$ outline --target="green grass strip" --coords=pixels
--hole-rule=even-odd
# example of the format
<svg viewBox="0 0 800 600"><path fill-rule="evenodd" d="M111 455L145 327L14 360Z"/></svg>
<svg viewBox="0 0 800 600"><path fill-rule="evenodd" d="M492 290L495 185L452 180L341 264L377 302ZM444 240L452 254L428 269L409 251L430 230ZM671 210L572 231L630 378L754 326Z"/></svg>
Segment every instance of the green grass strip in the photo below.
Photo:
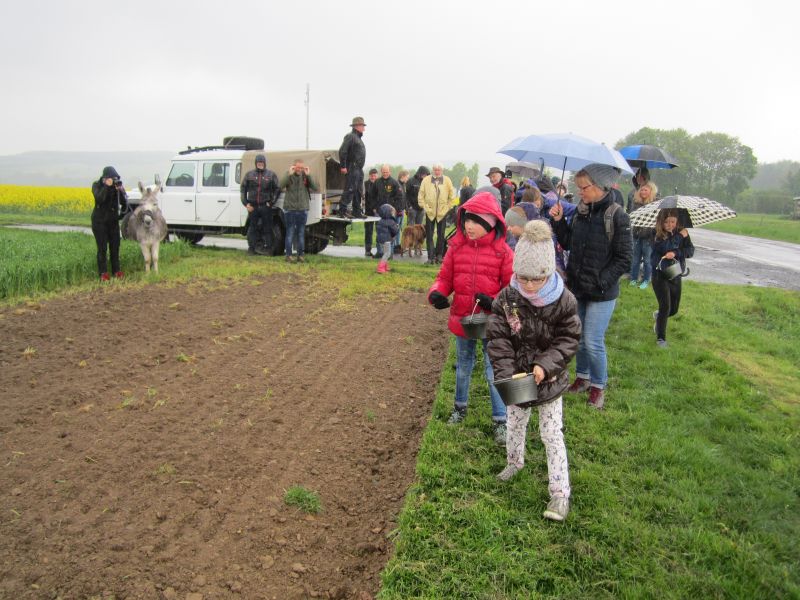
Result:
<svg viewBox="0 0 800 600"><path fill-rule="evenodd" d="M657 349L652 331L653 292L625 288L608 333L610 384L605 412L587 408L584 396L565 395L565 428L573 492L571 513L564 525L546 521L541 515L548 499L545 457L534 415L529 429L526 468L508 484L494 479L505 463L505 453L492 444L488 396L479 365L475 369L468 417L461 427L444 424L452 405L455 386L452 349L438 388L432 416L418 456L417 480L410 490L394 536L396 552L383 573L382 599L419 598L795 598L800 594L800 572L796 567L800 549L800 460L797 365L800 361L800 294L777 290L685 283L681 314L669 322L669 350Z"/></svg>

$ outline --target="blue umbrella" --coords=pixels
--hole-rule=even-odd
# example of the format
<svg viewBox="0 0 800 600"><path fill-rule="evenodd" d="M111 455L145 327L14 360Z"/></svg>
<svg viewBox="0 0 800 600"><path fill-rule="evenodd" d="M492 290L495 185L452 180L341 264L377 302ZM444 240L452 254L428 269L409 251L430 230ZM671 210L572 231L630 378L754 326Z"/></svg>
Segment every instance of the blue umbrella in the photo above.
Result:
<svg viewBox="0 0 800 600"><path fill-rule="evenodd" d="M629 145L618 150L631 166L637 168L645 167L649 169L671 169L678 166L675 158L665 151L655 146L649 145Z"/></svg>
<svg viewBox="0 0 800 600"><path fill-rule="evenodd" d="M537 163L556 168L562 169L562 181L564 170L577 171L589 164L595 163L613 166L628 173L633 174L631 167L622 155L616 150L605 145L577 135L568 133L564 134L531 135L514 139L497 152L510 156L518 161Z"/></svg>

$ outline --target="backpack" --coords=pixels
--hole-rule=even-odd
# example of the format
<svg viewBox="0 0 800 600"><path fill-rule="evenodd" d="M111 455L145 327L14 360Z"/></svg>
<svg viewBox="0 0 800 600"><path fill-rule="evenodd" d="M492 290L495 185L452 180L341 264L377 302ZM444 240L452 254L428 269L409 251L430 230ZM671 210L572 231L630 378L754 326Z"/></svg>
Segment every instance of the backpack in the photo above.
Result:
<svg viewBox="0 0 800 600"><path fill-rule="evenodd" d="M613 239L614 233L614 216L616 212L622 208L620 205L612 200L609 206L605 211L604 216L604 224L607 237L610 243Z"/></svg>

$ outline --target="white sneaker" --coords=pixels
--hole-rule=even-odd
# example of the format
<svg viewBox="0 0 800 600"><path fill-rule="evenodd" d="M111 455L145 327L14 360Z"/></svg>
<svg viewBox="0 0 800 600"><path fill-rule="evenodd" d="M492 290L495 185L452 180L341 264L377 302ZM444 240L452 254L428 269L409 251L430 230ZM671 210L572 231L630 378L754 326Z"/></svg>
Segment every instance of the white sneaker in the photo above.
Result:
<svg viewBox="0 0 800 600"><path fill-rule="evenodd" d="M496 476L498 480L503 481L508 481L516 475L521 469L515 465L509 464Z"/></svg>
<svg viewBox="0 0 800 600"><path fill-rule="evenodd" d="M543 514L544 518L555 521L561 522L565 520L569 512L569 499L565 498L552 498L549 502L547 508Z"/></svg>

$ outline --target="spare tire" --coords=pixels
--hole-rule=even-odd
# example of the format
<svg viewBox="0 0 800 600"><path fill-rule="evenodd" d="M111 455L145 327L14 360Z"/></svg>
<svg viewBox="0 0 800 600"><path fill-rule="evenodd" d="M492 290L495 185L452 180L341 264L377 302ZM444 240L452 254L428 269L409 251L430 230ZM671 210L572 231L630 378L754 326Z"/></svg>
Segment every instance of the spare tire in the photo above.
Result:
<svg viewBox="0 0 800 600"><path fill-rule="evenodd" d="M223 146L244 146L245 150L264 150L265 145L263 139L251 137L239 136L228 136L223 139Z"/></svg>

